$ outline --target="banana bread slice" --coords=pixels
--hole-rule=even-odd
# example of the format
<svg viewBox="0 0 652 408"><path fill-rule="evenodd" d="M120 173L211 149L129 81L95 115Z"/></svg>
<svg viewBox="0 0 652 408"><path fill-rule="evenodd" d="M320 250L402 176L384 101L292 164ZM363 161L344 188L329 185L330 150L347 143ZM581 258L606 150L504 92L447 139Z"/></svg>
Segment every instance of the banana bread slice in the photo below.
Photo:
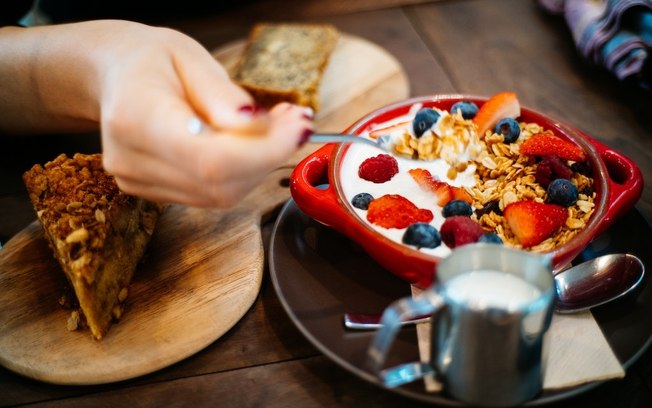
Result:
<svg viewBox="0 0 652 408"><path fill-rule="evenodd" d="M325 24L277 23L260 23L253 28L242 56L232 72L232 79L249 92L259 105L268 108L283 101L310 107L316 112L319 108L319 88L322 76L338 40L339 32L335 27Z"/></svg>
<svg viewBox="0 0 652 408"><path fill-rule="evenodd" d="M76 153L71 159L63 154L43 166L36 164L22 176L49 245L73 289L80 309L73 311L68 321L68 329L73 330L80 326L88 326L93 336L99 340L107 333L112 322L120 318L130 282L140 260L144 254L163 206L121 192L112 176L105 172L102 166L101 154L85 155Z"/></svg>

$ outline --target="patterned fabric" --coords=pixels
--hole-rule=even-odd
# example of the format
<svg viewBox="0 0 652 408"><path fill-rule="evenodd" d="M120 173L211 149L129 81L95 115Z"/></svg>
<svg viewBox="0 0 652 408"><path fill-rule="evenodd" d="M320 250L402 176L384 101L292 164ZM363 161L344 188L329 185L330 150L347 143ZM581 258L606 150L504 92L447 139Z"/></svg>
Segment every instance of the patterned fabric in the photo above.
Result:
<svg viewBox="0 0 652 408"><path fill-rule="evenodd" d="M652 74L650 67L652 63L652 0L538 0L539 4L548 12L564 16L572 35L579 53L593 64L604 67L621 80L632 79L639 81L642 86L649 87L652 82Z"/></svg>

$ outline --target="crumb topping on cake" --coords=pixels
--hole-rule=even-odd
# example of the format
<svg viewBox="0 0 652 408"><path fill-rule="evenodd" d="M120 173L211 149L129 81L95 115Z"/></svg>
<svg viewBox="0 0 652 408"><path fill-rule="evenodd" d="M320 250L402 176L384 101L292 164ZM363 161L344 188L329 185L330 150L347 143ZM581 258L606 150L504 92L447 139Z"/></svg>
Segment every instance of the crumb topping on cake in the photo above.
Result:
<svg viewBox="0 0 652 408"><path fill-rule="evenodd" d="M87 326L98 341L107 333L112 321L120 319L132 277L147 247L158 219L163 209L162 205L123 193L119 189L114 178L102 168L102 157L100 153L91 155L77 154L70 158L63 154L45 165L35 165L22 176L48 242L74 291L74 296L65 296L60 299L60 304L73 309L67 321L67 329L72 330Z"/></svg>
<svg viewBox="0 0 652 408"><path fill-rule="evenodd" d="M105 224L109 211L126 204L135 198L120 192L113 177L103 170L100 154L86 155L77 153L70 159L64 153L44 166L36 163L23 177L28 188L31 200L43 225L48 225L48 234L56 240L59 251L66 253L70 262L76 264L76 270L82 272L87 279L92 279L92 272L96 269L98 260L88 254L99 250L103 247L107 236L110 232L111 226Z"/></svg>

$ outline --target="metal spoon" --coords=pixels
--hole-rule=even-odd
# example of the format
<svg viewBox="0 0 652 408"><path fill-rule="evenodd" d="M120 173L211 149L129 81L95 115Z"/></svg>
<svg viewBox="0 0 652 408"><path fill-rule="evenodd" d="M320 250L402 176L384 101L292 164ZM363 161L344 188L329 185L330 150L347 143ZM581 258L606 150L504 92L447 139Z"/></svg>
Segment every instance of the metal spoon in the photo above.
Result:
<svg viewBox="0 0 652 408"><path fill-rule="evenodd" d="M308 141L312 143L363 143L377 148L391 154L395 154L390 135L383 135L375 139L371 139L354 135L333 133L316 133L309 137Z"/></svg>
<svg viewBox="0 0 652 408"><path fill-rule="evenodd" d="M557 294L555 309L557 313L564 314L575 313L593 308L621 297L635 289L643 280L645 268L641 260L632 254L608 254L589 260L560 272L554 277ZM381 314L344 313L344 326L349 329L368 330L380 328ZM429 321L429 316L422 316L401 323L404 324L414 324Z"/></svg>

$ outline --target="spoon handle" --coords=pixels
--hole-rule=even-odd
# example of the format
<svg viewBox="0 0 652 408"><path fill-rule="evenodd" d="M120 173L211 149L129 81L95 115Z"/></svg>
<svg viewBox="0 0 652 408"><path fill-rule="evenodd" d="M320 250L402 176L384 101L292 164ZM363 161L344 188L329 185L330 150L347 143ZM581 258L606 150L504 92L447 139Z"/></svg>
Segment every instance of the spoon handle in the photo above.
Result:
<svg viewBox="0 0 652 408"><path fill-rule="evenodd" d="M317 133L309 136L309 142L314 143L333 143L331 142L340 143L365 143L372 146L378 148L380 147L377 142L366 138L354 135L347 134L329 133Z"/></svg>
<svg viewBox="0 0 652 408"><path fill-rule="evenodd" d="M381 327L381 314L373 314L351 313L345 312L344 317L344 326L349 329L358 330L374 330ZM415 318L402 321L400 325L416 324L430 321L430 316L419 316Z"/></svg>

